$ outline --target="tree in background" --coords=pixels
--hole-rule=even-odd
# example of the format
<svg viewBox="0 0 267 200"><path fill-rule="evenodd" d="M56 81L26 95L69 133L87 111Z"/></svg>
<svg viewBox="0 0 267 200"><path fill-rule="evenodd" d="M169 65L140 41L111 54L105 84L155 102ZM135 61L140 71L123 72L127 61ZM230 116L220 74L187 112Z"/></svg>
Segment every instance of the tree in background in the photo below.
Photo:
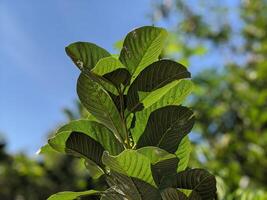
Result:
<svg viewBox="0 0 267 200"><path fill-rule="evenodd" d="M198 60L206 60L215 55L220 60L211 65L199 62L196 64L202 69L203 65L208 68L195 76L196 90L196 95L191 98L192 107L197 110L197 126L195 130L201 137L197 139L194 154L198 159L199 166L208 167L224 181L221 185L221 199L266 199L267 181L267 154L266 150L267 142L267 56L267 0L248 0L240 2L231 1L228 5L224 2L210 1L177 1L165 1L156 5L156 11L153 15L154 19L161 17L174 19L177 17L177 24L173 35L173 39L166 50L165 54L172 55L182 62L188 62L192 61L201 54ZM239 18L238 24L230 20L233 13L234 9ZM228 8L234 4L234 8ZM218 65L223 67L216 69ZM182 60L183 56L188 59Z"/></svg>
<svg viewBox="0 0 267 200"><path fill-rule="evenodd" d="M43 154L40 160L33 159L22 153L13 155L6 152L6 144L2 138L0 145L0 199L7 200L36 200L47 199L52 194L64 190L82 190L91 189L93 184L96 185L89 176L84 170L84 164L77 159L71 157L53 153L49 153ZM68 118L67 121L86 116L85 110L77 102L77 109L73 111L66 109L64 111Z"/></svg>

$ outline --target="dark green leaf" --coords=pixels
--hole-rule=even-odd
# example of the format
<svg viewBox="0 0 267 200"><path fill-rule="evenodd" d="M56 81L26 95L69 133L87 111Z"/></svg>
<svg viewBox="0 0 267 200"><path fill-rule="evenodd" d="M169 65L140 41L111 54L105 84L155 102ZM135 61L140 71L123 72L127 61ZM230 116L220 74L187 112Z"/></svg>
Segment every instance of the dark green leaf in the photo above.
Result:
<svg viewBox="0 0 267 200"><path fill-rule="evenodd" d="M193 126L194 122L193 112L189 109L185 107L181 106L168 106L158 109L151 113L146 128L144 132L140 138L137 144L137 149L146 146L155 146L163 149L171 153L175 153L181 141L191 130Z"/></svg>
<svg viewBox="0 0 267 200"><path fill-rule="evenodd" d="M164 184L174 188L187 189L192 190L191 194L189 195L195 196L200 195L201 199L210 200L214 200L216 197L216 181L215 177L205 170L201 169L191 169L181 172L180 172L174 176L172 180L164 180ZM191 197L191 199L196 199L192 197Z"/></svg>
<svg viewBox="0 0 267 200"><path fill-rule="evenodd" d="M101 167L105 167L104 166L101 159L104 151L104 149L101 144L96 141L85 134L80 132L72 132L68 138L66 142L65 151L68 153L87 159L91 160Z"/></svg>
<svg viewBox="0 0 267 200"><path fill-rule="evenodd" d="M89 136L101 144L104 148L106 150L112 155L116 155L123 151L123 147L121 143L115 138L111 131L101 124L99 123L84 119L80 119L82 120L76 120L69 123L61 127L58 131L58 132L67 131L74 131L81 132Z"/></svg>
<svg viewBox="0 0 267 200"><path fill-rule="evenodd" d="M181 192L176 189L172 188L166 188L168 189L163 190L161 194L163 200L188 200L187 196Z"/></svg>
<svg viewBox="0 0 267 200"><path fill-rule="evenodd" d="M137 152L143 155L144 155L150 160L151 164L151 169L153 178L157 186L160 186L161 181L164 176L168 176L176 174L177 170L177 167L179 160L174 154L171 154L164 150L156 147L151 146L147 146L139 149L137 149Z"/></svg>
<svg viewBox="0 0 267 200"><path fill-rule="evenodd" d="M85 75L81 74L78 80L77 88L77 92L81 102L89 112L95 116L97 120L103 124L113 132L115 136L119 141L123 143L123 142L126 137L126 129L123 125L122 119L117 108L112 99L106 90L102 86Z"/></svg>
<svg viewBox="0 0 267 200"><path fill-rule="evenodd" d="M94 68L98 61L102 58L110 56L110 54L104 49L92 43L84 42L75 42L66 47L65 50L67 54L72 60L78 68L82 71L89 71L93 68Z"/></svg>
<svg viewBox="0 0 267 200"><path fill-rule="evenodd" d="M193 191L190 193L190 194L188 199L191 200L203 200L203 199L197 192ZM213 199L215 199L214 197Z"/></svg>
<svg viewBox="0 0 267 200"><path fill-rule="evenodd" d="M125 196L126 196L130 199L139 200L160 200L160 194L158 189L147 183L139 179L127 176L119 173L114 172L113 171L107 180L110 186L114 188L118 188L118 192L123 192Z"/></svg>
<svg viewBox="0 0 267 200"><path fill-rule="evenodd" d="M121 84L126 85L128 85L130 80L130 74L127 69L118 69L114 71L104 75L103 77L108 80L114 85L118 88L119 88Z"/></svg>
<svg viewBox="0 0 267 200"><path fill-rule="evenodd" d="M190 78L190 74L184 66L176 62L169 60L161 60L151 64L140 73L131 85L128 91L127 96L127 107L130 112L134 112L142 110L144 106L143 103L144 102L151 105L161 98L165 94L169 91L164 88L164 90L159 90L153 93L153 95L149 93L158 89L174 81L175 80L179 80L185 78Z"/></svg>
<svg viewBox="0 0 267 200"><path fill-rule="evenodd" d="M177 172L177 168L179 160L179 159L175 157L176 158L172 158L161 161L153 165L153 163L151 166L153 178L158 187L159 186L160 186L162 178L166 176L168 176L175 175Z"/></svg>
<svg viewBox="0 0 267 200"><path fill-rule="evenodd" d="M182 102L190 93L192 91L193 85L191 80L178 80L171 83L160 89L164 89L165 90L165 94L157 101L150 106L144 102L143 103L145 107L145 109L136 113L135 114L136 122L134 127L132 127L131 131L134 141L137 143L141 135L144 131L148 120L151 113L155 110L162 107L169 105L180 105ZM154 91L157 92L158 90Z"/></svg>
<svg viewBox="0 0 267 200"><path fill-rule="evenodd" d="M98 75L102 76L106 79L112 83L117 87L119 87L121 84L126 85L129 83L131 75L130 74L128 70L123 65L120 61L113 57L107 57L100 60L99 61L93 69L92 72L93 72Z"/></svg>

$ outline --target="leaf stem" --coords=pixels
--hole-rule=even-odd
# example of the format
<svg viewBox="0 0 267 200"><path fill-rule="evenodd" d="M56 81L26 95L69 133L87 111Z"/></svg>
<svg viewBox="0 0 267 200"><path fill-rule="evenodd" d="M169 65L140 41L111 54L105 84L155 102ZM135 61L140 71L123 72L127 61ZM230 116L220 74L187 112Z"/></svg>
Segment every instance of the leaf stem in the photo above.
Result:
<svg viewBox="0 0 267 200"><path fill-rule="evenodd" d="M123 131L125 135L125 141L124 141L126 145L126 148L129 148L127 149L131 148L129 136L126 123L126 119L124 113L124 88L122 91L121 88L118 88L119 95L120 101L120 113L122 121L123 129L124 129Z"/></svg>

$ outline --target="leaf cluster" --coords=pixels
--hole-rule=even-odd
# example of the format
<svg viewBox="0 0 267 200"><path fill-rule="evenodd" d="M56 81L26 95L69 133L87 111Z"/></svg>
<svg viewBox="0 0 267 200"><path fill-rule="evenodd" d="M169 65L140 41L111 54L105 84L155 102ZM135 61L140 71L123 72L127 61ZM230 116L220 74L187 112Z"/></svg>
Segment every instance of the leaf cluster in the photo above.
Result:
<svg viewBox="0 0 267 200"><path fill-rule="evenodd" d="M108 199L149 200L200 199L211 200L216 198L216 184L215 177L205 170L201 169L187 169L190 152L190 142L187 136L194 124L194 115L192 110L180 104L190 92L192 88L192 84L190 80L190 73L184 65L168 59L159 59L167 34L166 30L156 27L145 26L134 30L127 34L118 59L104 49L92 43L84 42L76 42L66 47L66 52L81 72L77 82L77 93L82 104L89 113L87 119L75 120L61 127L53 137L49 139L48 144L41 148L42 153L52 148L56 151L72 155L83 159L91 176L96 179L104 177L109 187L104 191L65 192L52 195L48 200L64 199L68 200L91 196L98 196L103 200Z"/></svg>

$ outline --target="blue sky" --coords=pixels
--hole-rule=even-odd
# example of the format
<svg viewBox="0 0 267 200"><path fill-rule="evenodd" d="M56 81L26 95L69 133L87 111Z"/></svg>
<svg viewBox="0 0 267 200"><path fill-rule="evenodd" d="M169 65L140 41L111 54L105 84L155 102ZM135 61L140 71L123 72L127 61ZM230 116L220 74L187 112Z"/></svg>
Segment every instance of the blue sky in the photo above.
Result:
<svg viewBox="0 0 267 200"><path fill-rule="evenodd" d="M113 1L105 0L49 0L43 1L29 0L25 1L17 0L0 0L0 38L1 42L0 55L0 89L1 93L0 100L0 132L3 133L8 143L8 150L12 152L23 151L32 154L45 142L47 133L60 123L66 120L62 112L63 107L73 107L76 96L76 80L79 73L64 52L64 47L70 43L77 41L89 41L94 42L112 52L114 42L122 39L125 34L135 27L150 24L150 20L146 16L151 9L151 2L148 0L119 0Z"/></svg>
<svg viewBox="0 0 267 200"><path fill-rule="evenodd" d="M97 44L114 53L113 44L124 37L126 33L136 27L151 24L150 19L146 16L151 13L153 0L118 0L114 1L106 0L49 0L43 1L29 0L25 1L17 0L0 0L0 40L1 44L0 55L0 131L8 142L8 150L12 152L24 151L32 155L37 151L40 146L46 142L47 133L53 130L57 125L66 121L62 111L64 107L74 108L74 101L77 97L76 92L76 82L79 72L65 54L64 47L75 41L89 41ZM209 59L198 59L192 62L190 68L194 73L206 65L221 64L221 52L206 56ZM176 20L174 15L174 20L159 24L169 29ZM235 9L237 0L226 0L231 9ZM233 24L239 23L236 16L229 17Z"/></svg>

